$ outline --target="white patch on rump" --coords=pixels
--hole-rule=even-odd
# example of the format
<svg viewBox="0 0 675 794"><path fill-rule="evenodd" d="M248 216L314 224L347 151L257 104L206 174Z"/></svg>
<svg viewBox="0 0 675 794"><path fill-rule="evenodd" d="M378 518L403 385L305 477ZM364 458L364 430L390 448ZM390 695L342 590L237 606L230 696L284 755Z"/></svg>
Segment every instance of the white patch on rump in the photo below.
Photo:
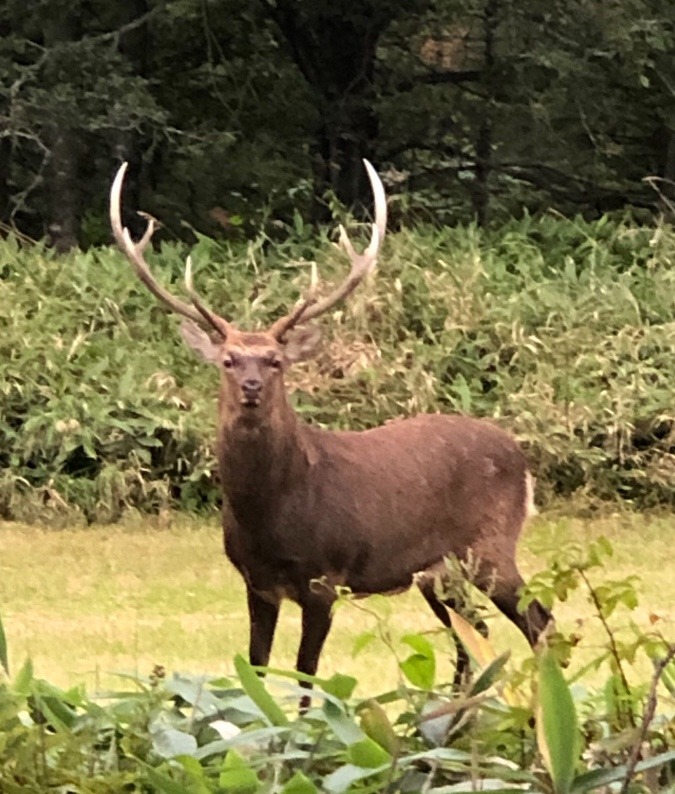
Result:
<svg viewBox="0 0 675 794"><path fill-rule="evenodd" d="M535 516L539 512L535 504L534 499L535 479L528 470L525 475L525 514L526 518Z"/></svg>

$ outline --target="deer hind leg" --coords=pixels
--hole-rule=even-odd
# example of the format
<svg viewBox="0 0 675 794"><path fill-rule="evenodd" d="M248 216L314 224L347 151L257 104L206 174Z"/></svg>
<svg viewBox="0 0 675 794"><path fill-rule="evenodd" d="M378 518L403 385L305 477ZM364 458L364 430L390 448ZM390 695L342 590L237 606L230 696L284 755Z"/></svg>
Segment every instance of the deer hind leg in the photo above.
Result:
<svg viewBox="0 0 675 794"><path fill-rule="evenodd" d="M456 649L456 661L455 674L453 680L453 687L460 690L468 681L470 670L470 661L466 650L453 628L446 606L461 613L463 609L462 599L454 596L440 596L436 590L436 580L431 577L420 577L417 582L418 588L436 616L445 627L449 629ZM487 627L483 621L477 621L474 626L482 635L487 636Z"/></svg>
<svg viewBox="0 0 675 794"><path fill-rule="evenodd" d="M507 566L503 564L491 567L486 565L481 566L481 572L475 581L476 586L489 597L495 605L524 635L532 647L536 646L537 641L552 619L550 611L544 608L540 602L534 599L522 613L518 608L519 592L524 582L514 563Z"/></svg>

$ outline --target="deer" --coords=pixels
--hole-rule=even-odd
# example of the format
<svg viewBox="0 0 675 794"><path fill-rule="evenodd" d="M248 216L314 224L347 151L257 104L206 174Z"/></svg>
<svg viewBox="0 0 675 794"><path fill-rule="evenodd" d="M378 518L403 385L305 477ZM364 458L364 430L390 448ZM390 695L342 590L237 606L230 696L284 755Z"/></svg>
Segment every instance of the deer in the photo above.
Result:
<svg viewBox="0 0 675 794"><path fill-rule="evenodd" d="M420 414L361 431L324 429L305 422L290 406L284 375L292 364L312 357L321 333L313 322L346 299L375 266L386 229L387 211L384 187L372 164L364 160L374 199L374 220L369 244L362 254L356 251L342 225L338 242L352 264L346 278L323 298L317 298L315 269L308 294L265 330L245 331L210 309L194 289L190 257L186 261L185 282L189 303L169 292L154 278L143 254L155 231L155 219L144 214L148 226L141 240L135 243L121 221L121 196L127 163L120 166L110 192L110 218L114 239L147 289L171 311L182 317L181 334L189 347L220 372L216 441L225 553L244 580L249 618L249 662L260 669L268 666L281 603L288 598L301 607L301 637L295 665L302 685L310 689L332 621L332 607L342 588L357 596L400 593L416 585L438 620L449 629L453 628L447 607L456 607L454 598L443 592L448 557L472 566L471 582L521 631L533 649L553 617L536 599L519 610L519 593L524 583L516 563L517 542L527 516L533 510L533 481L524 452L514 437L489 420L462 415ZM309 693L301 699L301 710L309 706Z"/></svg>

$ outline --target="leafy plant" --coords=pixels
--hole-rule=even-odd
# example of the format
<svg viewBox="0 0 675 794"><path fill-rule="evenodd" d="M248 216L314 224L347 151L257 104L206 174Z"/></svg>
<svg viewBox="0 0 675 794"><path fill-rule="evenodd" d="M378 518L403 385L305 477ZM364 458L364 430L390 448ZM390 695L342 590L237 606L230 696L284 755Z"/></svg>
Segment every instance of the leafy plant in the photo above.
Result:
<svg viewBox="0 0 675 794"><path fill-rule="evenodd" d="M395 690L354 697L355 679L339 674L325 680L292 672L253 669L241 656L234 659L235 676L229 678L176 674L169 676L158 666L146 678L126 677L124 689L90 696L80 687L62 690L37 677L29 660L13 678L0 681L0 789L9 792L79 791L88 793L149 790L163 794L206 794L224 791L299 794L314 792L467 792L479 790L541 794L580 794L610 786L621 791L664 790L675 782L675 752L672 748L672 671L675 647L651 627L637 633L636 652L654 660L654 673L644 686L631 686L633 724L617 724L606 695L615 685L611 664L604 678L586 683L588 673L605 669L607 654L602 648L593 663L570 675L559 667L557 643L540 650L535 661L514 670L506 654L497 656L486 639L455 613L452 621L473 661L474 678L459 692L437 677L436 650L423 635L398 635L390 615L377 613L381 600L367 608L379 625L373 636L400 659L401 679ZM604 541L582 558L575 549L567 552L567 571L559 554L549 592L555 592L556 581L584 581L579 574L591 570L596 577L610 548ZM615 589L603 581L592 590L602 612ZM308 681L314 685L311 709L299 714L297 706ZM621 631L607 622L611 643L621 648ZM614 621L624 606L610 608L608 621ZM346 596L341 608L363 608ZM570 643L572 665L578 644ZM531 587L542 591L541 580Z"/></svg>
<svg viewBox="0 0 675 794"><path fill-rule="evenodd" d="M538 479L538 499L542 503L577 492L586 503L620 499L638 506L674 503L675 461L672 348L675 344L675 236L667 226L651 229L605 218L595 223L547 218L512 221L498 230L420 228L388 237L376 278L326 325L326 346L316 361L290 374L293 405L308 420L327 427L361 429L401 415L424 411L466 412L495 419L522 439ZM26 247L10 236L0 242L0 313L4 327L0 387L0 516L34 521L115 520L128 508L159 512L173 506L193 511L212 509L218 498L212 450L216 377L188 353L177 334L174 321L154 302L115 251L104 248L58 257L40 246ZM269 250L264 243L223 245L202 236L192 251L199 289L217 309L247 328L266 323L294 302L307 285L310 266L306 257L316 255L323 279L329 283L344 271L344 261L322 238L309 245L303 234ZM166 244L150 258L160 280L180 292L185 250Z"/></svg>

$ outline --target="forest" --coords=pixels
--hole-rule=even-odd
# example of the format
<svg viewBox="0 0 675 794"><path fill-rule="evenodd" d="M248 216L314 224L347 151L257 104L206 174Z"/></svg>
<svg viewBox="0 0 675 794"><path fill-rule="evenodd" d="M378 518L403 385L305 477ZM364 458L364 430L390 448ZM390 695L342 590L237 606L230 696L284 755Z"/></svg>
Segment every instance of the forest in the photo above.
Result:
<svg viewBox="0 0 675 794"><path fill-rule="evenodd" d="M233 239L291 222L296 212L309 223L327 222L334 204L356 208L369 198L360 160L367 156L383 174L390 196L393 224L477 222L480 226L515 216L553 211L593 219L607 212L628 210L641 221L670 207L675 175L675 25L671 0L575 0L515 2L511 0L331 0L120 0L5 0L0 13L0 222L33 239L47 239L59 251L109 242L106 193L119 161L130 161L129 224L140 206L163 221L167 236L190 239L191 231Z"/></svg>

